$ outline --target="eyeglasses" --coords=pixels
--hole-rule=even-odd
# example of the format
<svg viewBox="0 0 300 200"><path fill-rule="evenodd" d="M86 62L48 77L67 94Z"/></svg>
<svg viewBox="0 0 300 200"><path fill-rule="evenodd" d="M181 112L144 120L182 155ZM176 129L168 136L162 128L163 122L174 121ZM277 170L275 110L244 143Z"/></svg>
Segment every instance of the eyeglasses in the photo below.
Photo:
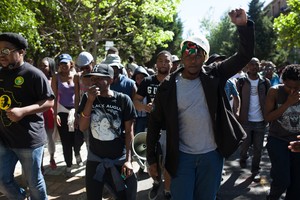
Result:
<svg viewBox="0 0 300 200"><path fill-rule="evenodd" d="M6 48L4 48L0 50L0 55L7 56L12 52L16 51L18 49L11 49L13 50Z"/></svg>

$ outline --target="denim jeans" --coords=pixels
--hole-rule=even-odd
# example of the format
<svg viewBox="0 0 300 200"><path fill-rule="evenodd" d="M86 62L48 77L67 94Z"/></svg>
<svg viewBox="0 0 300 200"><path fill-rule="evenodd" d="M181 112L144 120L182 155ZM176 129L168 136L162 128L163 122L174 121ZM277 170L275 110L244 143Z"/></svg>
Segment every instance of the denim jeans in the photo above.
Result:
<svg viewBox="0 0 300 200"><path fill-rule="evenodd" d="M265 122L246 122L248 123L243 123L242 125L244 129L247 134L247 137L240 147L240 159L244 161L246 161L249 156L248 155L248 151L250 146L253 145L253 154L251 172L254 173L258 173L260 169L259 164L260 166L261 155L263 147L263 143L265 134L267 129L266 126Z"/></svg>
<svg viewBox="0 0 300 200"><path fill-rule="evenodd" d="M179 154L179 162L177 171L175 177L172 177L171 184L171 188L172 200L213 200L216 198L216 194L219 189L224 160L220 153L216 150L203 154L189 154L181 152Z"/></svg>
<svg viewBox="0 0 300 200"><path fill-rule="evenodd" d="M290 151L287 147L289 142L275 138L276 137L269 136L268 139L267 148L270 159L272 165L270 173L272 179L269 197L272 200L279 199L282 194L286 191L285 199L290 200L299 199L300 183L300 153L294 153Z"/></svg>
<svg viewBox="0 0 300 200"><path fill-rule="evenodd" d="M15 167L17 162L20 161L30 192L30 196L31 200L46 200L48 199L46 190L46 186L44 178L41 172L41 165L42 157L44 146L39 147L34 149L13 149L5 147L0 141L0 190L8 199L21 200L25 199L26 195L25 190L18 185L14 178L14 173Z"/></svg>

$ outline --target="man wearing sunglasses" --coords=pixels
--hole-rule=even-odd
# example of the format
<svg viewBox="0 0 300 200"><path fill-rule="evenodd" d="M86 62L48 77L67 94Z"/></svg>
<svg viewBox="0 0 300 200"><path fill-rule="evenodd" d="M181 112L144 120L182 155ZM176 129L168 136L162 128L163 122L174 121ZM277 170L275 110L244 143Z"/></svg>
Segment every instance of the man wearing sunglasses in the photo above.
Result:
<svg viewBox="0 0 300 200"><path fill-rule="evenodd" d="M165 167L171 176L171 192L173 200L180 200L184 199L188 200L199 199L212 200L216 198L216 194L220 186L224 157L228 157L236 150L231 147L236 138L229 139L225 136L233 134L231 123L235 123L235 127L239 125L233 117L228 100L224 91L224 87L228 78L232 76L242 69L249 61L253 55L254 43L254 23L248 20L245 10L241 9L235 9L230 12L229 16L233 24L235 24L239 33L240 45L236 54L221 62L213 63L207 66L203 63L208 60L210 47L208 42L203 36L193 36L183 41L181 45L181 50L182 68L167 76L158 88L154 101L153 110L150 112L147 135L147 160L150 167L149 172L152 178L158 176L155 145L159 137L160 129L165 125L167 137ZM245 136L244 131L239 129L241 138Z"/></svg>
<svg viewBox="0 0 300 200"><path fill-rule="evenodd" d="M43 112L52 107L54 103L54 95L47 79L41 70L24 61L24 58L28 44L25 38L18 34L14 33L1 33L0 38L0 98L10 103L8 104L1 104L0 111L0 168L0 191L9 199L24 199L28 196L33 200L43 200L48 199L46 189L46 185L41 170L42 157L44 145L47 141L46 131L44 126ZM14 170L18 160L21 163L26 180L29 187L30 195L27 195L25 190L18 185L14 178Z"/></svg>

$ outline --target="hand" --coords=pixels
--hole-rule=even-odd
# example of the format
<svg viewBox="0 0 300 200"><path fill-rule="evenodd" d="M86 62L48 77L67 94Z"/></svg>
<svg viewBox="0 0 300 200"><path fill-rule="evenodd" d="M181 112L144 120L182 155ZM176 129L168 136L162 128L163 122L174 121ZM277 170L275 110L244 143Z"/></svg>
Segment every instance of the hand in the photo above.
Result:
<svg viewBox="0 0 300 200"><path fill-rule="evenodd" d="M92 85L94 86L89 87L87 94L88 92L88 100L92 101L93 102L100 93L99 87L96 86L96 85Z"/></svg>
<svg viewBox="0 0 300 200"><path fill-rule="evenodd" d="M55 117L55 121L57 126L61 126L61 120L59 115L56 115Z"/></svg>
<svg viewBox="0 0 300 200"><path fill-rule="evenodd" d="M300 152L300 141L292 141L288 147L292 152ZM300 135L298 135L297 138L300 139Z"/></svg>
<svg viewBox="0 0 300 200"><path fill-rule="evenodd" d="M15 107L13 108L7 109L6 112L7 117L13 122L16 122L21 120L24 116L23 111L22 113L22 108Z"/></svg>
<svg viewBox="0 0 300 200"><path fill-rule="evenodd" d="M245 10L241 8L239 8L237 9L231 10L229 13L229 17L231 18L231 22L236 25L239 26L246 26L247 24L247 16Z"/></svg>
<svg viewBox="0 0 300 200"><path fill-rule="evenodd" d="M133 167L131 162L128 161L124 163L122 167L122 171L121 174L125 176L125 179L132 175L133 173Z"/></svg>
<svg viewBox="0 0 300 200"><path fill-rule="evenodd" d="M146 104L144 108L145 112L150 113L152 111L153 107L153 103L150 103Z"/></svg>
<svg viewBox="0 0 300 200"><path fill-rule="evenodd" d="M152 164L149 166L148 171L149 175L154 179L152 180L158 180L159 174L158 173L157 166L158 168L157 163L153 163L155 164Z"/></svg>

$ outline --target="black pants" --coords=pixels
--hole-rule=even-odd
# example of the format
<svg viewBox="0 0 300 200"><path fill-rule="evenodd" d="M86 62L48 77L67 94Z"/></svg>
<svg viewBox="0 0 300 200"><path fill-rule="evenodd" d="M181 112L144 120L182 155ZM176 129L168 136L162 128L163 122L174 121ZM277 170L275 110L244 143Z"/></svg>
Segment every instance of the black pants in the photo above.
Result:
<svg viewBox="0 0 300 200"><path fill-rule="evenodd" d="M96 169L99 163L100 162L88 161L87 160L86 167L86 189L87 199L90 200L97 200L102 199L102 195L104 184L108 184L109 188L111 188L116 196L118 200L136 200L137 188L137 178L135 174L129 177L125 180L125 183L127 187L124 191L117 192L115 187L113 183L113 181L110 170L108 168L106 171L103 178L103 182L98 181L93 178L96 172ZM121 172L121 168L121 166L116 166L118 171Z"/></svg>
<svg viewBox="0 0 300 200"><path fill-rule="evenodd" d="M64 157L67 167L71 167L72 165L73 154L72 153L74 147L74 150L75 156L80 155L80 147L82 146L75 145L75 131L71 132L69 131L68 126L67 120L68 118L68 113L58 113L59 116L61 121L61 126L57 126L61 141L62 144Z"/></svg>

